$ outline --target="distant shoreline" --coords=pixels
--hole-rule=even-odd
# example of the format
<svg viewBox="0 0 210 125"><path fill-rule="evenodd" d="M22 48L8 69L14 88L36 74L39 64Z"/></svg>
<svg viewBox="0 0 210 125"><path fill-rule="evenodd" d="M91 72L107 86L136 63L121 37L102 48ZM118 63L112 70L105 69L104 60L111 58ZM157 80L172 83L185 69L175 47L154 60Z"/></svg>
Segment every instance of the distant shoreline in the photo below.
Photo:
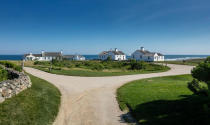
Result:
<svg viewBox="0 0 210 125"><path fill-rule="evenodd" d="M204 59L209 56L210 56L210 55L165 55L165 61L178 61L185 60L200 59ZM23 59L23 55L0 55L0 60L12 60L16 61L21 60ZM98 59L98 55L82 55L88 60L94 60ZM127 56L128 60L130 57L131 56Z"/></svg>
<svg viewBox="0 0 210 125"><path fill-rule="evenodd" d="M191 57L193 58L185 57L187 58L183 58L169 59L165 59L165 61L176 61L189 60L195 60L204 59L208 57Z"/></svg>

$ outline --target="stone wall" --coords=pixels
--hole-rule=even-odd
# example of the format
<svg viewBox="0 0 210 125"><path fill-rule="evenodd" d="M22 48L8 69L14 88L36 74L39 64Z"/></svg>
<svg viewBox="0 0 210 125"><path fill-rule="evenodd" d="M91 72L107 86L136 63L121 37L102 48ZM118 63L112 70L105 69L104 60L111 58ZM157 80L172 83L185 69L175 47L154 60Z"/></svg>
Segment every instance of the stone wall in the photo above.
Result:
<svg viewBox="0 0 210 125"><path fill-rule="evenodd" d="M4 101L6 98L10 98L15 95L16 95L22 91L26 89L31 87L32 84L29 76L28 76L22 72L19 72L9 68L5 68L5 70L7 70L9 75L11 79L9 80L4 81L0 82L0 103Z"/></svg>

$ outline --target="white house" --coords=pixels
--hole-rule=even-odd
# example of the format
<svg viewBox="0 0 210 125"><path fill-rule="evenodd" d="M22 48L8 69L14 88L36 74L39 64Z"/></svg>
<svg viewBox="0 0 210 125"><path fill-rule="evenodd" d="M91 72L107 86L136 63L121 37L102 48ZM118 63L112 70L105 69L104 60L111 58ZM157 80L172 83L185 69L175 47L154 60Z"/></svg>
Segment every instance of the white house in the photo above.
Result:
<svg viewBox="0 0 210 125"><path fill-rule="evenodd" d="M54 59L61 60L62 60L62 51L60 52L46 52L42 51L41 54L35 54L29 53L31 54L25 54L24 56L24 60L27 61L35 61L33 60L42 61L50 61Z"/></svg>
<svg viewBox="0 0 210 125"><path fill-rule="evenodd" d="M147 61L151 62L156 61L164 61L164 55L160 53L152 52L145 50L144 47L140 47L142 48L140 50L136 50L133 54L132 52L131 58L136 60L143 61Z"/></svg>
<svg viewBox="0 0 210 125"><path fill-rule="evenodd" d="M76 55L64 55L63 58L69 60L81 61L85 60L85 57L84 56L75 54Z"/></svg>
<svg viewBox="0 0 210 125"><path fill-rule="evenodd" d="M115 50L105 51L101 52L99 55L99 59L101 60L105 60L109 57L111 57L112 60L120 60L118 61L122 60L126 60L126 55L121 51L119 51L116 47Z"/></svg>

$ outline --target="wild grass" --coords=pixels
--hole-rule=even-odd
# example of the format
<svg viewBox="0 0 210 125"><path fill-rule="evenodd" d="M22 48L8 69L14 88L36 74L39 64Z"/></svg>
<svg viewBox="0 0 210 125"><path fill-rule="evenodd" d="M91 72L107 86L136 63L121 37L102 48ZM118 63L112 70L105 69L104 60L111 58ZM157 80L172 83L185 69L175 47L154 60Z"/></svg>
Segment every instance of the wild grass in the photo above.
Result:
<svg viewBox="0 0 210 125"><path fill-rule="evenodd" d="M163 63L173 64L186 65L196 66L200 63L204 61L206 59L191 59L189 60L185 60L171 61L166 61Z"/></svg>
<svg viewBox="0 0 210 125"><path fill-rule="evenodd" d="M142 62L138 62L120 61L57 61L53 62L34 62L34 65L30 67L33 67L46 72L57 74L75 76L85 76L90 77L109 76L116 76L125 75L140 74L147 73L162 72L167 71L171 68L161 65L157 65L152 63Z"/></svg>
<svg viewBox="0 0 210 125"><path fill-rule="evenodd" d="M158 70L146 70L126 71L101 71L93 70L93 71L81 69L69 69L65 70L61 69L54 69L48 70L50 69L45 67L39 66L36 66L32 67L46 72L47 72L55 74L65 75L74 76L78 76L95 77L112 76L130 75L139 74L141 74L152 73L168 71L169 69L168 67L164 69Z"/></svg>

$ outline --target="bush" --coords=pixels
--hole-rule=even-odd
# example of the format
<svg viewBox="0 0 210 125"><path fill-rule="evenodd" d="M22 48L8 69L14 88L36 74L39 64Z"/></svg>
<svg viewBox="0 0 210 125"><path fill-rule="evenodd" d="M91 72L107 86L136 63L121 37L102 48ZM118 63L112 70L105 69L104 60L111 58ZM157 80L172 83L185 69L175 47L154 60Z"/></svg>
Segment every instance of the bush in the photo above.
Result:
<svg viewBox="0 0 210 125"><path fill-rule="evenodd" d="M34 65L48 65L52 62L46 61L36 61L35 60Z"/></svg>
<svg viewBox="0 0 210 125"><path fill-rule="evenodd" d="M197 83L201 82L205 82L208 86L208 90L206 90L209 94L210 80L210 57L208 57L204 62L200 63L197 67L193 68L192 73L191 71L192 76L197 80L193 80L190 84L189 82L189 86L188 86L190 90L196 94L197 94L199 93L196 91L201 91L198 85L200 85Z"/></svg>
<svg viewBox="0 0 210 125"><path fill-rule="evenodd" d="M193 79L193 81L189 82L188 83L188 88L194 93L198 95L208 95L208 92L206 88L202 87L200 83L197 79Z"/></svg>
<svg viewBox="0 0 210 125"><path fill-rule="evenodd" d="M59 67L52 67L53 70L61 70L61 68Z"/></svg>
<svg viewBox="0 0 210 125"><path fill-rule="evenodd" d="M203 62L207 63L210 63L210 57L207 57L205 61Z"/></svg>
<svg viewBox="0 0 210 125"><path fill-rule="evenodd" d="M138 62L139 61L132 61L131 64L131 69L134 70L141 70L146 68L146 63L142 61Z"/></svg>
<svg viewBox="0 0 210 125"><path fill-rule="evenodd" d="M95 64L97 65L93 65L91 69L93 70L97 70L100 71L104 69L104 66L101 64Z"/></svg>
<svg viewBox="0 0 210 125"><path fill-rule="evenodd" d="M22 71L22 67L11 62L7 61L0 61L0 65L1 64L8 68L11 68L17 71L21 72Z"/></svg>
<svg viewBox="0 0 210 125"><path fill-rule="evenodd" d="M192 76L200 81L206 82L206 83L210 81L210 62L207 61L207 62L200 63L199 65L192 70Z"/></svg>
<svg viewBox="0 0 210 125"><path fill-rule="evenodd" d="M36 61L35 60L34 65L38 65L39 63L39 61Z"/></svg>
<svg viewBox="0 0 210 125"><path fill-rule="evenodd" d="M8 72L0 67L0 81L3 81L8 79Z"/></svg>

